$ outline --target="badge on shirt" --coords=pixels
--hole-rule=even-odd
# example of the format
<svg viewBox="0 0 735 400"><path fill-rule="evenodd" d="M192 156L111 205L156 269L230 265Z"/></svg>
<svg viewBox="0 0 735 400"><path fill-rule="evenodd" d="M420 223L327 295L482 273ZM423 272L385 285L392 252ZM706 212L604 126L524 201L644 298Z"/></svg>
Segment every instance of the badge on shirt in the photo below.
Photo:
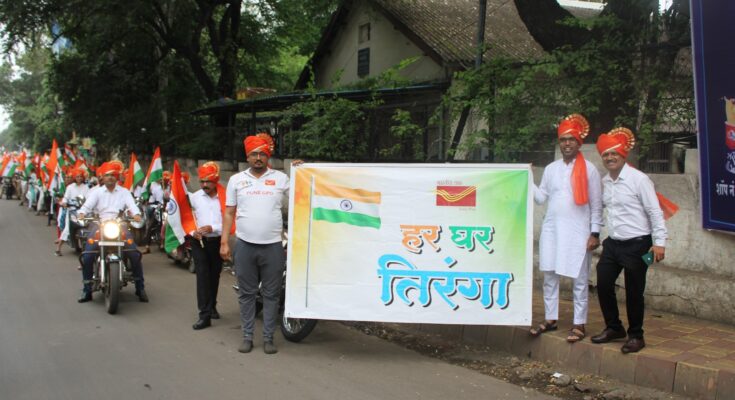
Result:
<svg viewBox="0 0 735 400"><path fill-rule="evenodd" d="M239 187L244 189L247 188L251 187L253 185L251 180L244 180L240 182L239 183Z"/></svg>
<svg viewBox="0 0 735 400"><path fill-rule="evenodd" d="M265 185L268 186L275 186L276 182L276 181L272 179L269 179L265 180Z"/></svg>

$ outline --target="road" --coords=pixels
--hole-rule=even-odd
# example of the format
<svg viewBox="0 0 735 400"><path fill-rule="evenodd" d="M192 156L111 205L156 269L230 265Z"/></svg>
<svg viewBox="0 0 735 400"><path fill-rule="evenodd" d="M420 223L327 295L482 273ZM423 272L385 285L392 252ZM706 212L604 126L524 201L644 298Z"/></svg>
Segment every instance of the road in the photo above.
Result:
<svg viewBox="0 0 735 400"><path fill-rule="evenodd" d="M0 200L0 400L157 399L286 399L472 399L477 398L546 399L550 397L472 371L421 355L375 337L368 336L335 322L321 322L309 338L300 344L289 343L277 335L278 355L264 355L258 336L261 326L256 327L255 349L249 355L236 352L241 336L235 294L230 288L234 278L223 274L218 309L223 317L210 328L195 332L190 326L196 321L195 276L175 266L157 250L143 259L149 303L139 303L130 286L124 289L118 315L108 315L98 292L93 302L82 304L75 302L81 287L81 273L76 268L76 256L65 246L62 257L54 257L52 242L55 230L46 226L46 219L17 206L17 201Z"/></svg>

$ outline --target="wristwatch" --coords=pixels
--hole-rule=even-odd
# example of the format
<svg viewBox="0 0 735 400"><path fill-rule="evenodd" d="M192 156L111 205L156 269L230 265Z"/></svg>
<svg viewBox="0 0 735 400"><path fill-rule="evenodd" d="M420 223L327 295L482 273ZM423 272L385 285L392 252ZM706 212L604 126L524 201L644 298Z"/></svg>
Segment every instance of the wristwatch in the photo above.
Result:
<svg viewBox="0 0 735 400"><path fill-rule="evenodd" d="M594 237L598 239L599 239L600 235L599 232L591 232L590 236Z"/></svg>

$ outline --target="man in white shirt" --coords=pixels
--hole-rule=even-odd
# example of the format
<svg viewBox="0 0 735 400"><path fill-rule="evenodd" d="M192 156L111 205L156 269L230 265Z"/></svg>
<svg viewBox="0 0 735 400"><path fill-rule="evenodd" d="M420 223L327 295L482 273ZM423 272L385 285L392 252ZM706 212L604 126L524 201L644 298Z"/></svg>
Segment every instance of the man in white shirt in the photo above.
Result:
<svg viewBox="0 0 735 400"><path fill-rule="evenodd" d="M220 255L220 246L222 227L222 214L224 209L225 189L219 182L220 175L218 165L213 162L206 162L198 170L201 189L189 195L196 223L197 230L189 233L194 240L191 247L192 251L192 257L196 267L197 291L197 304L199 312L199 320L192 326L195 331L211 326L211 319L219 319L219 314L216 309L218 290L223 261Z"/></svg>
<svg viewBox="0 0 735 400"><path fill-rule="evenodd" d="M626 334L619 316L615 287L615 282L621 271L624 271L627 313L629 325L627 332L628 339L621 349L624 354L640 351L646 345L643 336L644 304L644 293L649 262L643 260L647 253L652 253L651 262L664 260L665 254L665 245L667 234L663 214L652 181L642 172L626 164L627 155L636 142L632 132L626 128L616 128L598 138L597 147L608 173L602 180L603 186L603 203L607 211L608 238L603 242L603 251L597 266L597 275L600 306L607 326L599 335L592 337L593 343L604 343L617 339L625 338Z"/></svg>
<svg viewBox="0 0 735 400"><path fill-rule="evenodd" d="M86 173L83 169L72 169L69 174L74 181L67 186L59 206L66 209L70 201L80 196L86 198L90 189L85 183ZM75 234L71 227L68 215L68 211L64 211L62 216L64 219L64 227L58 241L57 240L55 255L60 256L61 254L61 249L63 242L67 240L69 236Z"/></svg>
<svg viewBox="0 0 735 400"><path fill-rule="evenodd" d="M589 132L589 124L585 118L578 114L573 114L562 120L558 128L558 138L562 159L553 162L545 168L540 187L534 187L534 198L537 204L549 203L541 230L539 252L539 269L544 273L544 286L545 321L528 332L533 336L537 336L544 332L557 329L559 301L559 282L561 277L573 278L574 317L573 324L567 337L569 343L582 340L586 334L585 327L588 309L588 276L590 264L590 251L599 246L599 232L602 221L601 187L600 176L595 166L584 158L580 150L583 140Z"/></svg>
<svg viewBox="0 0 735 400"><path fill-rule="evenodd" d="M103 185L90 190L89 196L80 209L78 215L81 220L86 214L97 213L101 222L115 218L121 210L125 210L134 216L135 221L141 221L141 216L132 196L128 190L117 184L123 166L118 160L102 164L98 170ZM91 245L88 239L82 256L82 272L84 284L81 297L77 301L83 303L92 300L92 290L91 281L93 277L93 266L99 247L95 237L100 227L91 227L88 238L93 240ZM148 297L144 289L144 282L141 255L134 242L126 242L124 250L137 250L125 252L131 264L132 271L135 282L136 294L141 302L148 302ZM133 237L131 231L127 229L126 237Z"/></svg>
<svg viewBox="0 0 735 400"><path fill-rule="evenodd" d="M226 210L224 216L220 253L223 259L231 259L231 254L228 241L231 225L235 222L237 239L234 251L235 256L233 261L238 280L240 313L244 340L238 351L246 354L252 350L253 342L256 296L258 292L258 282L263 282L260 290L263 300L263 322L264 353L273 354L278 351L272 340L277 323L285 257L282 241L283 224L282 209L287 202L289 187L289 178L285 173L268 168L268 160L273 149L271 136L260 134L247 137L244 142L249 169L234 175L229 180L226 191ZM299 165L301 161L296 161L293 165Z"/></svg>

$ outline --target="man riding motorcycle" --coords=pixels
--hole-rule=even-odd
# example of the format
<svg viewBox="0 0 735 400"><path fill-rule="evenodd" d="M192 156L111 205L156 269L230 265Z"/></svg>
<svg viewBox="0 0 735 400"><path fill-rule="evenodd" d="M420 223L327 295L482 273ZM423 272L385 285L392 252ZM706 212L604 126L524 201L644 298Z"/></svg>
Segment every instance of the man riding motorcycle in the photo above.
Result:
<svg viewBox="0 0 735 400"><path fill-rule="evenodd" d="M85 214L98 213L100 221L116 218L120 211L125 209L134 216L134 221L141 221L141 216L132 196L128 190L117 184L121 172L123 168L122 163L118 161L109 161L100 166L98 173L101 177L103 185L90 190L89 196L79 211L78 218L83 219ZM99 231L99 226L92 226L85 246L85 250L81 258L82 262L82 272L84 283L83 290L78 302L83 303L92 300L92 292L93 266L99 246L94 239ZM142 256L133 241L126 241L123 249L128 250L127 255L131 263L136 289L135 293L141 302L149 302L148 297L144 289L143 269L141 260ZM127 237L132 237L132 233L128 229L126 233Z"/></svg>

